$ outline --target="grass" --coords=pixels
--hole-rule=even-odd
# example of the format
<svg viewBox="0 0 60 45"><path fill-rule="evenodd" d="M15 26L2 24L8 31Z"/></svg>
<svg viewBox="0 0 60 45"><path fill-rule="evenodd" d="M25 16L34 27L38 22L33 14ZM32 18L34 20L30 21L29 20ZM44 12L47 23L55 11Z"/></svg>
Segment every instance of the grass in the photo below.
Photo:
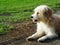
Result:
<svg viewBox="0 0 60 45"><path fill-rule="evenodd" d="M46 5L50 6L52 9L57 10L59 9L60 0L55 1L57 0L49 0L51 1L47 0L0 0L0 22L3 22L1 21L6 22L19 22L24 20L26 20L24 21L29 20L30 15L33 13L33 9L39 5L43 4ZM58 5L57 6L57 4L58 4Z"/></svg>
<svg viewBox="0 0 60 45"><path fill-rule="evenodd" d="M1 23L0 24L0 34L5 34L10 31L10 30L14 28L13 26L8 25Z"/></svg>
<svg viewBox="0 0 60 45"><path fill-rule="evenodd" d="M59 10L60 8L60 0L0 0L0 23L5 22L13 22L13 23L17 22L26 21L30 19L30 15L33 13L33 9L38 6L43 4L44 5L48 5L49 6L54 10ZM4 29L3 26L2 28ZM1 29L1 28L0 27L0 29Z"/></svg>

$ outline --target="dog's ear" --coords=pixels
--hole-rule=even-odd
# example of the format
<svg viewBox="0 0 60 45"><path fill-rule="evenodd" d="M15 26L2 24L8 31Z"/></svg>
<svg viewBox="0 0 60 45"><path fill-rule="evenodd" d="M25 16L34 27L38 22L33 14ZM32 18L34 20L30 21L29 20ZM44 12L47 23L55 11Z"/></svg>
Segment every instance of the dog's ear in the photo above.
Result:
<svg viewBox="0 0 60 45"><path fill-rule="evenodd" d="M44 15L47 19L51 20L52 16L52 10L48 8L49 9L45 10Z"/></svg>

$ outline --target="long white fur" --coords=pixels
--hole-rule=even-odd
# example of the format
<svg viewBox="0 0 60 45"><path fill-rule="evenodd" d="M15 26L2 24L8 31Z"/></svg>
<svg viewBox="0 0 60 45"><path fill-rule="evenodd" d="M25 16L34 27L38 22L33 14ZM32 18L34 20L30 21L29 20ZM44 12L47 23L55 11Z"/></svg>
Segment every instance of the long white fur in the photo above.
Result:
<svg viewBox="0 0 60 45"><path fill-rule="evenodd" d="M50 26L43 22L41 20L40 22L37 22L37 32L31 36L28 37L27 39L30 39L30 38L38 38L39 37L39 39L37 41L44 41L45 39L47 39L47 38L54 38L54 37L58 37L58 35L56 34L54 26ZM33 21L38 18L36 13L35 13L40 12L41 15L41 18L43 18L42 14L43 15L43 12L49 9L48 8L51 9L51 8L45 5L41 5L35 8L34 10L34 14L32 15L34 18L33 18ZM45 34L45 35L44 34ZM43 35L44 35L44 36Z"/></svg>
<svg viewBox="0 0 60 45"><path fill-rule="evenodd" d="M42 37L41 37L37 40L40 41L42 40L43 41L48 38L53 38L58 36L55 32L55 31L54 27L51 27L47 25L43 22L39 22L41 23L37 23L37 32L40 32L42 29L43 33L44 31L46 35Z"/></svg>

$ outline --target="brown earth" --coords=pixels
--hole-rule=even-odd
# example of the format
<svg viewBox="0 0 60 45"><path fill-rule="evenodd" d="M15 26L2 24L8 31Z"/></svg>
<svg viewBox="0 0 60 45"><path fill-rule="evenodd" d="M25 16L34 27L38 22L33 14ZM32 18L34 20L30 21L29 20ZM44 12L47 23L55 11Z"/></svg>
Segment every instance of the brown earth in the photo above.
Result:
<svg viewBox="0 0 60 45"><path fill-rule="evenodd" d="M30 41L26 41L26 38L36 32L36 24L31 23L31 21L25 21L27 22L14 23L10 25L12 25L16 28L12 29L10 29L12 30L8 33L4 35L0 35L0 45L60 45L60 37L56 39L50 40L46 42L42 43L43 42ZM60 12L59 11L59 13L60 13Z"/></svg>

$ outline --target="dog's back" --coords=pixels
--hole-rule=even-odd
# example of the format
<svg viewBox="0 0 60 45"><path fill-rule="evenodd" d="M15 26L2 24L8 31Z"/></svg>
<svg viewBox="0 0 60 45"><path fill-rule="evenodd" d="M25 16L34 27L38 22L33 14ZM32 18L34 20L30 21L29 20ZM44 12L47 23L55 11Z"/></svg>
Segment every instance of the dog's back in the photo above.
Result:
<svg viewBox="0 0 60 45"><path fill-rule="evenodd" d="M56 32L60 33L60 15L53 15L54 20L54 24L56 31Z"/></svg>

